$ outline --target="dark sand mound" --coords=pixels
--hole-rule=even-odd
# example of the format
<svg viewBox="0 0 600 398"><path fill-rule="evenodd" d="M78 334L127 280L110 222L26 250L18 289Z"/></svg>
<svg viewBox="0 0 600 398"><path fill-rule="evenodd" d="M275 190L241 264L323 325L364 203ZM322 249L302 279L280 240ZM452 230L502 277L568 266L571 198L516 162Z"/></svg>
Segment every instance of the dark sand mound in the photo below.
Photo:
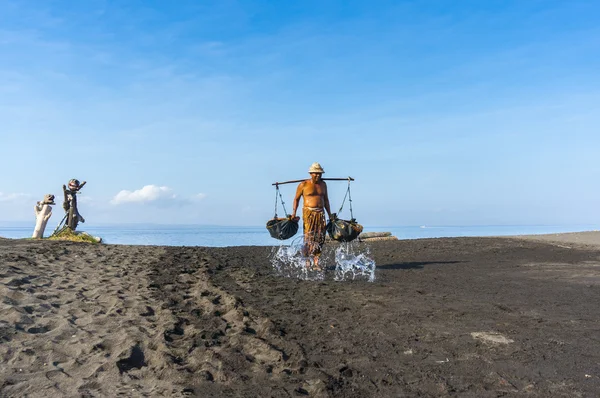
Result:
<svg viewBox="0 0 600 398"><path fill-rule="evenodd" d="M600 388L600 357L598 308L600 303L600 251L593 249L573 249L540 242L502 238L459 238L375 242L369 244L378 266L375 282L297 281L276 276L268 262L271 248L259 247L208 248L93 245L60 242L0 240L0 396L261 396L285 397L456 396L488 397L505 396L551 397L596 396Z"/></svg>

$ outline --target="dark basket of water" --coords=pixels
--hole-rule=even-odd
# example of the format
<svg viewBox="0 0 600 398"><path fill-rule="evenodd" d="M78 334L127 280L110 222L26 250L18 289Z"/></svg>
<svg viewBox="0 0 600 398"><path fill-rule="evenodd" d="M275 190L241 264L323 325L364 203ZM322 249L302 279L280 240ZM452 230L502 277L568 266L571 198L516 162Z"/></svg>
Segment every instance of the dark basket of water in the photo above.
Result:
<svg viewBox="0 0 600 398"><path fill-rule="evenodd" d="M357 238L362 231L363 230L363 226L359 224L353 219L349 221L335 218L331 220L327 223L326 229L331 239L342 242L348 242L352 241Z"/></svg>
<svg viewBox="0 0 600 398"><path fill-rule="evenodd" d="M280 240L285 240L290 238L294 236L297 232L299 228L298 222L290 218L273 218L267 222L266 227L273 238Z"/></svg>

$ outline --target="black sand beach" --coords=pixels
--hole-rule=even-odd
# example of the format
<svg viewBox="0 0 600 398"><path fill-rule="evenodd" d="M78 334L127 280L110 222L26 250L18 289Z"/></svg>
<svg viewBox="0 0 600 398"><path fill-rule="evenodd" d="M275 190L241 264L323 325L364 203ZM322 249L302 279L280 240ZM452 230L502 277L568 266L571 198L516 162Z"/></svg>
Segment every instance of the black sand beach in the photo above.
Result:
<svg viewBox="0 0 600 398"><path fill-rule="evenodd" d="M61 242L0 239L0 397L82 396L87 397L139 396L258 397L432 397L445 396L478 397L518 396L529 397L596 397L600 389L600 233L585 233L527 238L456 238L369 242L377 266L375 282L304 281L276 276L268 260L271 247L237 247L223 248L96 245Z"/></svg>

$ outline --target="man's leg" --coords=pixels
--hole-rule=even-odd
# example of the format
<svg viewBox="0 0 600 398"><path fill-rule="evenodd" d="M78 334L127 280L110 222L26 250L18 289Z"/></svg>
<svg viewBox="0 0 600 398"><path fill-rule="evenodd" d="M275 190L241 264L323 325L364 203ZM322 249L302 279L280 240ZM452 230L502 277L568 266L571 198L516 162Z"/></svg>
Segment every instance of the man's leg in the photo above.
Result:
<svg viewBox="0 0 600 398"><path fill-rule="evenodd" d="M315 242L314 237L312 233L308 232L305 236L304 253L305 258L306 256L306 269L313 269L313 263L316 267L318 260L314 253L315 249ZM311 261L312 258L312 263Z"/></svg>
<svg viewBox="0 0 600 398"><path fill-rule="evenodd" d="M325 217L323 211L317 216L320 217L316 221L313 236L314 251L313 249L315 268L320 271L322 270L319 264L319 260L325 243L326 227Z"/></svg>
<svg viewBox="0 0 600 398"><path fill-rule="evenodd" d="M319 256L314 256L314 269L318 271L322 271L322 269L319 265Z"/></svg>
<svg viewBox="0 0 600 398"><path fill-rule="evenodd" d="M306 264L307 269L313 268L320 271L319 258L324 241L325 225L325 218L323 212L315 212L305 208L303 211L303 217L304 239L303 254L307 259Z"/></svg>

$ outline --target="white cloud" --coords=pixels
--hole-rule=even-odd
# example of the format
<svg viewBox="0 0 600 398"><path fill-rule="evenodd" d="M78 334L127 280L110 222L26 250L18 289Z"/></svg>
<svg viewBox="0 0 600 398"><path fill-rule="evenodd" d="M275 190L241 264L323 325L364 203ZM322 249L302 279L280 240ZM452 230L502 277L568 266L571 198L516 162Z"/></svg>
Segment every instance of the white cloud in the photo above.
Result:
<svg viewBox="0 0 600 398"><path fill-rule="evenodd" d="M172 193L171 189L165 186L147 185L140 189L133 191L123 190L116 194L110 203L117 205L127 203L145 203L171 201L176 200L176 195Z"/></svg>
<svg viewBox="0 0 600 398"><path fill-rule="evenodd" d="M197 193L199 194L194 195L193 199L197 200L201 200L205 198L206 198L207 195L203 193Z"/></svg>
<svg viewBox="0 0 600 398"><path fill-rule="evenodd" d="M0 192L0 202L17 202L25 200L29 200L33 197L29 194L21 193L4 193Z"/></svg>

